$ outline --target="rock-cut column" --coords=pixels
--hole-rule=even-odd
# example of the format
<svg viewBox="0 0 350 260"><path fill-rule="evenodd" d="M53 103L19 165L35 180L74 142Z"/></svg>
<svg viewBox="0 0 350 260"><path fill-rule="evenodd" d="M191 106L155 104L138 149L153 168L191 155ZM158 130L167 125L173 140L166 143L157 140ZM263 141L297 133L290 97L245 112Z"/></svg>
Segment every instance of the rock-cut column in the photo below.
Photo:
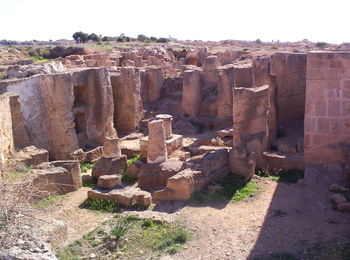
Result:
<svg viewBox="0 0 350 260"><path fill-rule="evenodd" d="M183 86L182 107L182 112L192 117L196 117L199 113L202 96L201 89L201 76L199 71L195 70L186 70L184 73Z"/></svg>
<svg viewBox="0 0 350 260"><path fill-rule="evenodd" d="M166 141L164 128L163 124L163 120L154 120L148 123L148 129L149 135L148 133L147 155L147 163L152 164L162 163L162 162L166 161L167 157Z"/></svg>

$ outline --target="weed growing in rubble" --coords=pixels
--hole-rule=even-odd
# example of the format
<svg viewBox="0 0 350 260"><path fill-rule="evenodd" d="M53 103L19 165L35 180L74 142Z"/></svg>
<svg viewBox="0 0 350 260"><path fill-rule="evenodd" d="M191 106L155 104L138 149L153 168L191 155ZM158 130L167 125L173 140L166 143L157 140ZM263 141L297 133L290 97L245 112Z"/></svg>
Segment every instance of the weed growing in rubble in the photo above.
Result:
<svg viewBox="0 0 350 260"><path fill-rule="evenodd" d="M7 179L11 180L15 180L20 178L24 175L28 173L33 167L32 166L28 166L23 164L16 164L9 172L6 176Z"/></svg>
<svg viewBox="0 0 350 260"><path fill-rule="evenodd" d="M254 196L259 193L261 189L260 188L258 179L250 179L242 176L231 174L224 178L218 183L224 188L217 191L205 191L195 192L190 199L190 203L197 204L209 203L214 202L221 202L230 201L235 202L249 198Z"/></svg>
<svg viewBox="0 0 350 260"><path fill-rule="evenodd" d="M141 158L141 156L142 155L138 154L136 156L128 160L127 161L127 166L129 166L133 163Z"/></svg>
<svg viewBox="0 0 350 260"><path fill-rule="evenodd" d="M126 234L126 233L132 226L133 225L131 221L129 221L127 217L125 218L118 218L113 226L113 227L110 232L111 235L116 237L117 239L118 240Z"/></svg>
<svg viewBox="0 0 350 260"><path fill-rule="evenodd" d="M80 168L82 173L86 173L86 172L94 167L94 163L85 162L80 164Z"/></svg>
<svg viewBox="0 0 350 260"><path fill-rule="evenodd" d="M42 200L38 203L36 205L37 208L43 209L48 207L52 205L56 202L60 200L65 196L63 195L53 195L48 197L47 197Z"/></svg>
<svg viewBox="0 0 350 260"><path fill-rule="evenodd" d="M88 199L83 202L82 206L89 209L98 211L107 212L118 212L120 208L120 207L118 203L114 201L106 199L100 199L94 200Z"/></svg>

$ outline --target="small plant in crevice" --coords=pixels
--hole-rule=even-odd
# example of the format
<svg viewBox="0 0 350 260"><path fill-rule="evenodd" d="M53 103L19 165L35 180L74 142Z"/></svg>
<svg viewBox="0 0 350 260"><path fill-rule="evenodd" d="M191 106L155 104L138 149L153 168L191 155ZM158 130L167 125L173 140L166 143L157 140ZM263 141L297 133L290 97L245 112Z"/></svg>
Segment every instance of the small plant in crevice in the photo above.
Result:
<svg viewBox="0 0 350 260"><path fill-rule="evenodd" d="M82 173L85 173L89 170L93 168L95 164L93 163L87 162L82 163L80 164L80 168Z"/></svg>
<svg viewBox="0 0 350 260"><path fill-rule="evenodd" d="M141 158L141 154L138 154L132 158L128 160L127 161L127 167L128 167L133 163Z"/></svg>
<svg viewBox="0 0 350 260"><path fill-rule="evenodd" d="M121 175L121 179L124 183L129 184L130 184L130 185L135 183L137 180L137 179L129 177L128 175L127 177L127 173L126 170L122 170L118 173Z"/></svg>

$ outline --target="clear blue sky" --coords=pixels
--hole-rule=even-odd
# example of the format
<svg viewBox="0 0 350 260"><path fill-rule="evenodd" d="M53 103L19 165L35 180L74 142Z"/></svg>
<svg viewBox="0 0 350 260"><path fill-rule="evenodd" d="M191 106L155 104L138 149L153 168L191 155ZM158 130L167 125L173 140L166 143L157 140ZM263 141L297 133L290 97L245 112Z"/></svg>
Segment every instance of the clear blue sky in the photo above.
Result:
<svg viewBox="0 0 350 260"><path fill-rule="evenodd" d="M23 40L55 40L65 38L70 40L73 33L80 30L90 33L94 32L98 34L113 36L123 33L135 37L139 34L144 34L148 36L165 37L171 36L182 40L190 39L211 40L238 39L243 40L254 40L259 38L265 41L277 40L286 41L297 41L306 38L313 41L323 41L335 43L350 42L349 24L349 13L350 1L344 0L335 0L331 1L297 0L292 1L280 0L217 0L213 1L185 0L103 0L96 1L88 0L0 0L0 39Z"/></svg>

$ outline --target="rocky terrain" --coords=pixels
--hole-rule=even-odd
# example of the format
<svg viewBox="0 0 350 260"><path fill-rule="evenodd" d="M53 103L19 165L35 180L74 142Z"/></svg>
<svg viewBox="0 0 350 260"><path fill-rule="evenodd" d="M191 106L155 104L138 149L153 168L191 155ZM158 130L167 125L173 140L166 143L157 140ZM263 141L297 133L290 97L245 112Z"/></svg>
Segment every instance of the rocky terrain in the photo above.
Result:
<svg viewBox="0 0 350 260"><path fill-rule="evenodd" d="M350 53L346 44L313 43L307 40L294 43L271 42L267 43L257 40L253 42L240 41L203 42L199 41L137 42L68 43L64 46L53 43L14 43L0 46L0 194L3 199L0 203L0 259L348 259L350 195L349 190L350 80Z"/></svg>

